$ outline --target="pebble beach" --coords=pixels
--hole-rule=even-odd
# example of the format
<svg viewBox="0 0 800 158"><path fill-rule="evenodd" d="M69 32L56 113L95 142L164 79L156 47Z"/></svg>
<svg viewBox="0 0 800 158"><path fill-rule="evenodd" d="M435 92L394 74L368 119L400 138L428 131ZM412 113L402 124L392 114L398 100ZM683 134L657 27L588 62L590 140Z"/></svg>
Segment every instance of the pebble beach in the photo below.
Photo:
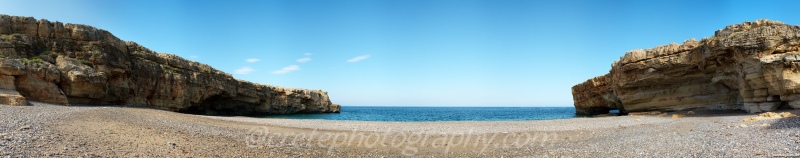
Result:
<svg viewBox="0 0 800 158"><path fill-rule="evenodd" d="M711 112L678 112L653 115L621 116L528 121L398 122L341 121L208 116L194 115L144 108L117 106L63 106L32 102L30 106L0 106L0 157L755 157L800 156L800 118L794 116L771 119L753 119L759 115L740 112L715 113ZM796 114L798 111L783 111Z"/></svg>

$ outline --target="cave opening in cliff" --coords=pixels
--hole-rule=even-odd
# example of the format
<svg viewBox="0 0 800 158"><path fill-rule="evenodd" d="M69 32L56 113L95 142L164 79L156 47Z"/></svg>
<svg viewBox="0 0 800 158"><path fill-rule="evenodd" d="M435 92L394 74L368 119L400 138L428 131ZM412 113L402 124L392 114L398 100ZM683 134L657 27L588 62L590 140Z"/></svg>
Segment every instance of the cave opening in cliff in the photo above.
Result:
<svg viewBox="0 0 800 158"><path fill-rule="evenodd" d="M785 101L781 100L779 95L772 95L766 100L769 101L773 102L777 102L779 103L776 108L777 109L783 109L791 107L789 106L788 105L788 101Z"/></svg>
<svg viewBox="0 0 800 158"><path fill-rule="evenodd" d="M769 96L771 97L766 100L768 101L777 102L781 102L780 96L778 95L772 95L774 96Z"/></svg>
<svg viewBox="0 0 800 158"><path fill-rule="evenodd" d="M225 95L214 95L198 103L193 104L188 108L180 111L180 112L193 114L212 115L232 116L233 115L252 115L254 112L253 106L248 103L236 100L232 97Z"/></svg>

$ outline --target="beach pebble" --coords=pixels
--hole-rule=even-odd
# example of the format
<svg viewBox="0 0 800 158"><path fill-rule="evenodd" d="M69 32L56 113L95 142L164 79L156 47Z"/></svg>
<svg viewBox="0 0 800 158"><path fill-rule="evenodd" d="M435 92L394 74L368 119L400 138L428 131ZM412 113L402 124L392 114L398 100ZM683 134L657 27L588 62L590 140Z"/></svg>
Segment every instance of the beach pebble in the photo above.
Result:
<svg viewBox="0 0 800 158"><path fill-rule="evenodd" d="M590 155L601 157L722 157L733 155L745 157L760 157L765 153L788 154L797 153L785 149L797 149L800 135L800 118L790 117L778 120L760 120L749 125L740 121L754 115L746 115L672 118L653 116L629 116L532 121L498 121L432 122L378 122L289 119L269 119L249 117L194 116L156 110L88 107L40 106L27 106L0 110L0 115L11 116L0 120L0 137L11 141L0 140L0 156L63 157L97 157L101 156L118 157L242 157L287 157L292 155L303 157L345 157L358 155L368 157L398 157L403 151L377 145L371 148L355 145L348 147L318 146L316 139L300 139L295 143L280 142L279 135L273 135L272 141L258 141L257 148L250 148L241 143L251 139L253 129L241 128L208 126L213 123L219 126L239 122L262 124L273 134L286 134L278 132L314 133L304 129L369 132L420 133L424 136L451 135L472 132L474 137L467 137L479 143L475 151L462 144L431 138L426 144L437 143L435 147L414 145L408 157L479 157L489 155L500 157L562 157ZM533 141L521 148L494 148L492 143L503 143L505 137L525 136L529 134ZM117 124L108 128L91 128L105 124L107 119L125 123L136 122L137 127L127 123L120 127L133 131L127 132L117 129ZM81 121L75 117L82 118L83 124L65 124L56 121ZM71 128L60 132L53 129L54 125ZM99 138L116 139L121 137L136 138L108 141ZM487 150L481 154L482 145L489 145ZM18 131L22 126L28 126L28 130ZM449 153L442 152L446 147L451 147ZM84 124L100 120L101 124ZM204 151L225 151L210 154ZM755 128L768 125L775 128ZM181 148L177 148L177 141L182 142ZM258 125L257 130L268 130ZM354 132L345 132L347 137ZM146 143L135 144L138 140ZM751 135L759 135L759 137L747 137Z"/></svg>

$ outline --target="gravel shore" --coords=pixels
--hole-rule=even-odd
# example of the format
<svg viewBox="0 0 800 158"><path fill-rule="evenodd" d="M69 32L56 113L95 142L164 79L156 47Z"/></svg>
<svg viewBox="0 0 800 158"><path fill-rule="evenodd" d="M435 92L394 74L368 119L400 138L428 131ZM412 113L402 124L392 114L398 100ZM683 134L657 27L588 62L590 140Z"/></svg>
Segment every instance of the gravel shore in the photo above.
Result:
<svg viewBox="0 0 800 158"><path fill-rule="evenodd" d="M0 106L0 157L343 157L574 157L753 157L800 156L800 117L790 117L746 122L742 120L757 116L740 112L724 113L706 113L700 112L673 119L670 114L645 116L626 116L535 121L480 121L458 122L384 122L272 119L240 117L199 116L152 109L116 106L61 106L32 102L32 106Z"/></svg>

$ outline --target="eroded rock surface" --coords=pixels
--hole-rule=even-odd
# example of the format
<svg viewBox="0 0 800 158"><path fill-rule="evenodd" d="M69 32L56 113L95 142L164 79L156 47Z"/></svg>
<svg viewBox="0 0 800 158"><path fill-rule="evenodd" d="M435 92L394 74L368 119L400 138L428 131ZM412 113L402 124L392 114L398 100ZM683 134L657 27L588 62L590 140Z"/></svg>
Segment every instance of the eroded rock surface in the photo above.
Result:
<svg viewBox="0 0 800 158"><path fill-rule="evenodd" d="M326 92L319 90L313 90L286 88L258 84L235 79L230 75L206 65L169 54L156 53L136 43L123 41L104 30L80 24L66 24L28 17L0 15L0 104L17 105L25 105L27 100L32 100L66 105L70 103L145 105L167 110L218 115L244 115L339 112L339 105L331 103Z"/></svg>
<svg viewBox="0 0 800 158"><path fill-rule="evenodd" d="M681 44L674 43L644 50L635 50L627 52L617 61L613 62L612 67L608 74L594 78L572 87L574 103L578 114L600 114L612 109L618 109L622 112L661 111L671 111L689 109L740 109L752 113L775 110L785 105L800 109L800 53L800 26L788 25L777 21L757 20L757 21L731 25L717 31L714 36L700 40L690 39Z"/></svg>

